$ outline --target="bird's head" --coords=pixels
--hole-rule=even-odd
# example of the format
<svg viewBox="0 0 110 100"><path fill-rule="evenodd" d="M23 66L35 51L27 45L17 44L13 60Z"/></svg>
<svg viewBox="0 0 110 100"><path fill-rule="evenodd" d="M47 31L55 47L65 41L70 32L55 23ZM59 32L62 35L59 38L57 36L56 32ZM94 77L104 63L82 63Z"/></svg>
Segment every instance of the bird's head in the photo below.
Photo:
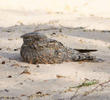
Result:
<svg viewBox="0 0 110 100"><path fill-rule="evenodd" d="M24 43L27 44L33 44L34 42L38 42L46 40L48 38L43 34L35 32L31 32L33 33L27 33L21 36L21 38L23 38Z"/></svg>

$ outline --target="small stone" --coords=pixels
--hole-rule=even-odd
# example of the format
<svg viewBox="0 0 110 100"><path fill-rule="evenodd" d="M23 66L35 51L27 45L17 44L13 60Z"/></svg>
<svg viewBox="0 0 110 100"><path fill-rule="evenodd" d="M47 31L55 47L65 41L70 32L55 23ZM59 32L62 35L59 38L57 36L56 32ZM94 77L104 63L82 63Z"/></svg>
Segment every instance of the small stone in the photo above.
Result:
<svg viewBox="0 0 110 100"><path fill-rule="evenodd" d="M23 83L20 83L20 85L23 85Z"/></svg>
<svg viewBox="0 0 110 100"><path fill-rule="evenodd" d="M12 78L11 74L10 76L9 74L8 78Z"/></svg>
<svg viewBox="0 0 110 100"><path fill-rule="evenodd" d="M57 78L67 78L64 76L60 75L56 75Z"/></svg>
<svg viewBox="0 0 110 100"><path fill-rule="evenodd" d="M39 92L36 92L36 94L40 94L39 95L43 93L41 91L37 91Z"/></svg>
<svg viewBox="0 0 110 100"><path fill-rule="evenodd" d="M5 64L5 61L2 61L2 64Z"/></svg>
<svg viewBox="0 0 110 100"><path fill-rule="evenodd" d="M40 67L38 64L36 67Z"/></svg>
<svg viewBox="0 0 110 100"><path fill-rule="evenodd" d="M54 35L56 35L56 33L51 33Z"/></svg>
<svg viewBox="0 0 110 100"><path fill-rule="evenodd" d="M62 32L62 29L59 29L59 32Z"/></svg>
<svg viewBox="0 0 110 100"><path fill-rule="evenodd" d="M3 91L10 92L8 91L10 90L6 89Z"/></svg>
<svg viewBox="0 0 110 100"><path fill-rule="evenodd" d="M18 51L18 49L14 49L14 51Z"/></svg>

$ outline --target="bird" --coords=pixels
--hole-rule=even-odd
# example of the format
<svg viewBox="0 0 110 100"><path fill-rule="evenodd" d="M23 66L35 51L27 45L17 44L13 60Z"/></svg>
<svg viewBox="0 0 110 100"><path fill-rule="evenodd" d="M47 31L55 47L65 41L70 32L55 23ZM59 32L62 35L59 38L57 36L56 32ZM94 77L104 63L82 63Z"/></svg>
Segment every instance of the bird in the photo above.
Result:
<svg viewBox="0 0 110 100"><path fill-rule="evenodd" d="M83 61L84 60L92 60L96 57L90 55L89 52L98 51L94 49L77 49L69 48L65 46L60 42L58 41L47 37L45 34L36 32L30 32L32 33L27 33L21 36L22 39L23 37L23 44L22 44L20 52L21 56L25 62L27 62L33 64L56 64L54 63L58 64L64 62Z"/></svg>

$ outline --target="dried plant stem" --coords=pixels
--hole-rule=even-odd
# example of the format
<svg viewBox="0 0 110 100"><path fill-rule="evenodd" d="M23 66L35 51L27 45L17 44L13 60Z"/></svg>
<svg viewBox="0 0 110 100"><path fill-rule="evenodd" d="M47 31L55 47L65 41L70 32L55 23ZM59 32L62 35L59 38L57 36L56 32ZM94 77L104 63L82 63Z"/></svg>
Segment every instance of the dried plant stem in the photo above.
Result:
<svg viewBox="0 0 110 100"><path fill-rule="evenodd" d="M106 84L110 82L110 80L106 81L97 85L97 86L90 91L85 92L83 95L84 96L90 95L89 94L94 92L95 91L101 86L102 87Z"/></svg>

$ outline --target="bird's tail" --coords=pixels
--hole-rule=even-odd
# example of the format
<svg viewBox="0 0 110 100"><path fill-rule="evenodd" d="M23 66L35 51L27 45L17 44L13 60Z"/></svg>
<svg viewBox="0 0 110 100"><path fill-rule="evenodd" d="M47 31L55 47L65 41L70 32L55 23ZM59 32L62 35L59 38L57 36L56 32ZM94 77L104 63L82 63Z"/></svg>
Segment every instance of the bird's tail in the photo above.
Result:
<svg viewBox="0 0 110 100"><path fill-rule="evenodd" d="M80 53L76 55L75 53L72 57L73 62L74 61L80 61L89 60L93 60L97 57L93 56L89 55L91 54L85 53Z"/></svg>

